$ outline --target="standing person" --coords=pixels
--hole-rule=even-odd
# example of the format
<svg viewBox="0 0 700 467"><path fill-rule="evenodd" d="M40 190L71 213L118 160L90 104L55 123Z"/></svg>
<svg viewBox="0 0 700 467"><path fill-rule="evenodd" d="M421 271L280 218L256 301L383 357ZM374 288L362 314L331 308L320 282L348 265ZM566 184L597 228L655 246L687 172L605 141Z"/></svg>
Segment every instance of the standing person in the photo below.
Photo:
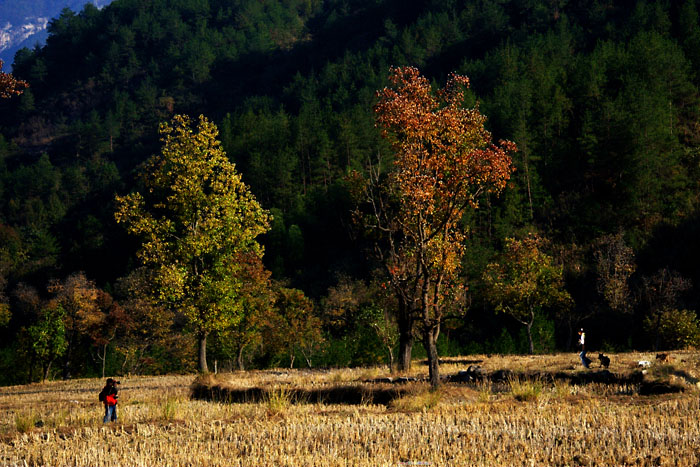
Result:
<svg viewBox="0 0 700 467"><path fill-rule="evenodd" d="M578 333L579 337L579 341L578 342L581 347L581 351L579 355L582 363L585 368L589 368L591 360L587 358L586 354L585 339L585 333L583 328L581 328Z"/></svg>
<svg viewBox="0 0 700 467"><path fill-rule="evenodd" d="M99 394L99 400L105 405L105 413L103 421L105 423L112 421L113 422L117 420L117 413L116 409L118 396L118 391L116 385L121 383L111 378L107 378L105 386Z"/></svg>

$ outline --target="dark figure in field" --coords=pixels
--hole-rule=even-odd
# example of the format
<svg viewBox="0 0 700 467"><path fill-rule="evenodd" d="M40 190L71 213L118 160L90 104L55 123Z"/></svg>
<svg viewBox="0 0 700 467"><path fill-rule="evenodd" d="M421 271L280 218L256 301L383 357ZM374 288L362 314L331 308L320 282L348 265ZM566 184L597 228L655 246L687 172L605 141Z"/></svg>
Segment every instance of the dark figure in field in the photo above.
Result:
<svg viewBox="0 0 700 467"><path fill-rule="evenodd" d="M599 353L598 358L602 367L607 368L609 367L610 362L610 358L602 353Z"/></svg>
<svg viewBox="0 0 700 467"><path fill-rule="evenodd" d="M581 328L578 333L579 337L579 341L578 342L581 347L581 351L579 355L582 363L584 367L588 369L590 365L591 361L586 355L585 338L585 333L583 328Z"/></svg>
<svg viewBox="0 0 700 467"><path fill-rule="evenodd" d="M118 396L118 391L116 385L120 384L119 382L111 378L107 378L105 386L99 394L99 399L104 405L105 409L105 413L103 421L105 423L112 421L113 422L117 420L117 413L116 409Z"/></svg>
<svg viewBox="0 0 700 467"><path fill-rule="evenodd" d="M667 353L659 353L661 354L657 354L656 357L657 362L662 363L670 363L671 361L670 355Z"/></svg>

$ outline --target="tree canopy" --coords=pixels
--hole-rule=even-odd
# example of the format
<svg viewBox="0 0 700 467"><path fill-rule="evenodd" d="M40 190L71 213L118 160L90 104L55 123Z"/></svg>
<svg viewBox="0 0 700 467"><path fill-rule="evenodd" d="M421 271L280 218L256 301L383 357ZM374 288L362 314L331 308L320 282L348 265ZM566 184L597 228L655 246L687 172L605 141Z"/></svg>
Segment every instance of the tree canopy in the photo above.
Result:
<svg viewBox="0 0 700 467"><path fill-rule="evenodd" d="M512 170L510 153L516 149L513 143L503 142L498 146L491 144L491 136L484 127L485 119L476 108L463 108L464 88L470 83L465 76L452 75L443 89L433 92L427 79L414 67L392 68L390 79L392 86L378 92L379 101L375 108L378 124L394 149L393 167L385 180L386 186L368 186L366 194L372 209L364 219L367 227L376 231L383 241L376 248L387 272L390 284L403 306L400 313L416 316L421 322L424 346L427 350L432 385L437 385L439 380L436 344L445 310L457 302L462 286L458 278L464 249L465 226L462 222L466 208L477 208L480 194L487 192L498 193L504 188ZM368 179L370 184L382 182L376 179ZM382 190L388 196L383 199Z"/></svg>
<svg viewBox="0 0 700 467"><path fill-rule="evenodd" d="M20 95L24 89L28 86L27 82L14 78L12 74L2 72L3 62L4 61L0 60L0 98L9 98L15 95Z"/></svg>
<svg viewBox="0 0 700 467"><path fill-rule="evenodd" d="M520 240L509 238L505 239L505 247L497 262L489 264L484 273L484 279L490 298L495 305L496 311L506 313L525 326L527 330L529 353L534 353L532 327L538 315L550 309L567 308L571 305L571 297L564 287L562 267L555 264L552 258L542 251L542 239L533 233Z"/></svg>
<svg viewBox="0 0 700 467"><path fill-rule="evenodd" d="M187 116L176 115L171 122L161 125L162 151L147 162L143 172L146 195L139 192L117 197L117 222L126 224L129 231L143 239L138 255L143 265L152 268L158 299L184 314L200 340L199 370L208 371L206 356L206 338L213 331L225 328L240 320L244 308L241 296L244 289L243 277L247 263L242 260L247 256L262 257L263 251L255 239L269 229L269 214L257 202L221 148L216 126L201 115L195 127Z"/></svg>

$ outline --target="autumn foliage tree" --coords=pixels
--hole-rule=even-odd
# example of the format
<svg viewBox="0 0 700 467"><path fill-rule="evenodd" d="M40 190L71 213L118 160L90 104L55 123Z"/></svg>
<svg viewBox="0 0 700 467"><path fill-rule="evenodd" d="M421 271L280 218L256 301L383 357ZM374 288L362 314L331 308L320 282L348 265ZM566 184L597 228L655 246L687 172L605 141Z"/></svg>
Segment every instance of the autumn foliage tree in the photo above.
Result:
<svg viewBox="0 0 700 467"><path fill-rule="evenodd" d="M504 252L499 256L498 261L488 265L484 274L484 280L490 299L495 305L497 311L506 313L525 326L527 331L529 352L534 354L534 346L532 334L532 327L538 314L546 308L569 308L572 303L572 298L564 288L562 267L555 264L551 256L542 251L542 239L533 233L521 240L510 238L506 239Z"/></svg>
<svg viewBox="0 0 700 467"><path fill-rule="evenodd" d="M87 278L83 272L77 272L70 275L63 280L51 280L47 288L53 295L53 302L61 306L67 345L64 358L63 373L63 378L68 380L72 375L73 351L78 347L81 337L87 334L87 330L99 312L97 300L99 290L93 281ZM56 304L50 307L55 308Z"/></svg>
<svg viewBox="0 0 700 467"><path fill-rule="evenodd" d="M399 369L407 369L410 365L410 352L414 322L419 322L423 343L427 351L431 384L439 385L439 370L436 344L444 314L463 293L459 278L461 260L464 253L466 227L462 221L467 209L477 209L482 193L499 192L504 188L512 170L510 153L516 150L514 143L503 141L494 146L490 134L484 127L485 118L477 108L464 108L464 90L469 84L468 78L452 73L443 89L433 92L428 80L414 67L391 68L390 81L392 86L378 91L378 102L375 107L376 123L393 146L394 155L392 171L384 178L372 174L365 186L365 198L371 207L369 214L363 217L364 225L376 233L376 251L386 271L389 286L397 296L400 337Z"/></svg>
<svg viewBox="0 0 700 467"><path fill-rule="evenodd" d="M240 319L231 325L216 333L216 341L218 350L230 360L235 358L238 369L244 371L246 364L246 356L250 356L255 349L259 347L263 340L263 332L267 316L272 312L272 308L275 298L270 281L270 272L265 269L259 257L254 254L240 255L239 262L243 268L241 272L242 286L241 301L243 312Z"/></svg>
<svg viewBox="0 0 700 467"><path fill-rule="evenodd" d="M24 81L15 79L12 74L2 72L3 62L4 61L0 60L0 98L9 98L15 95L19 95L23 92L24 88L28 87L28 83Z"/></svg>
<svg viewBox="0 0 700 467"><path fill-rule="evenodd" d="M597 289L611 309L618 312L629 312L632 308L634 302L629 285L630 278L636 269L634 254L633 250L625 244L622 232L614 235L604 235L597 243L594 253L595 264L598 276Z"/></svg>
<svg viewBox="0 0 700 467"><path fill-rule="evenodd" d="M654 343L654 349L658 350L665 340L667 346L674 339L670 339L670 323L685 321L692 324L692 319L688 319L687 310L677 311L682 302L682 295L692 288L692 281L682 276L678 272L663 267L650 277L646 276L642 277L642 285L641 296L648 313L644 321L646 329L653 335Z"/></svg>
<svg viewBox="0 0 700 467"><path fill-rule="evenodd" d="M207 373L206 348L207 336L213 331L224 329L239 320L243 312L243 274L246 267L240 260L241 255L253 255L261 259L264 251L255 238L269 230L270 214L260 206L227 157L217 139L219 129L202 115L195 127L188 116L176 115L171 122L160 124L162 151L147 162L142 174L147 193L143 194L137 192L117 197L116 221L126 225L129 232L141 237L143 243L137 257L153 272L153 284L158 300L186 316L199 341L199 370Z"/></svg>
<svg viewBox="0 0 700 467"><path fill-rule="evenodd" d="M104 378L107 359L107 352L110 345L115 339L120 331L124 330L128 321L124 310L116 300L108 293L102 290L98 290L96 298L96 307L93 313L85 324L86 332L90 339L92 344L97 350L96 354L101 366L101 372Z"/></svg>
<svg viewBox="0 0 700 467"><path fill-rule="evenodd" d="M294 366L295 357L297 350L302 354L308 367L312 367L311 356L319 347L323 340L321 333L321 321L314 313L313 302L300 290L283 287L279 287L276 292L274 304L274 308L267 315L265 326L266 341L272 349L285 353L289 356L290 368Z"/></svg>
<svg viewBox="0 0 700 467"><path fill-rule="evenodd" d="M115 343L116 349L122 356L121 372L139 374L144 368L144 364L147 360L146 355L155 347L167 347L172 355L174 345L177 341L173 342L174 334L172 327L174 320L174 312L157 301L153 295L148 270L144 267L139 267L124 277L117 280L115 286L115 294L124 312L123 320L120 324L122 331Z"/></svg>

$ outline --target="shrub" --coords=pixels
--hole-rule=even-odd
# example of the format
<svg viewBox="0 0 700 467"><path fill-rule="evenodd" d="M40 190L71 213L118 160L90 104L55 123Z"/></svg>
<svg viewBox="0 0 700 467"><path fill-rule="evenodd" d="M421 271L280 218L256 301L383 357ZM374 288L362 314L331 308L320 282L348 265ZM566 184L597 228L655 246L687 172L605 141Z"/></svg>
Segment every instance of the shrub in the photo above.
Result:
<svg viewBox="0 0 700 467"><path fill-rule="evenodd" d="M179 412L180 402L178 398L173 396L168 396L163 403L161 407L162 413L162 419L166 421L171 421L177 418Z"/></svg>
<svg viewBox="0 0 700 467"><path fill-rule="evenodd" d="M516 353L517 349L516 343L511 335L506 328L502 328L501 332L499 337L494 339L490 346L492 352L495 353L504 355Z"/></svg>
<svg viewBox="0 0 700 467"><path fill-rule="evenodd" d="M543 383L539 380L520 379L514 378L509 381L511 393L516 400L521 401L527 401L536 400L542 392L543 388Z"/></svg>
<svg viewBox="0 0 700 467"><path fill-rule="evenodd" d="M490 401L492 394L492 390L491 383L485 380L477 383L478 393L478 402L485 403Z"/></svg>
<svg viewBox="0 0 700 467"><path fill-rule="evenodd" d="M648 331L652 332L656 331L664 347L671 349L680 349L692 347L696 347L700 345L700 322L697 317L695 312L691 310L682 310L672 309L663 311L660 315L647 317L645 320L645 326Z"/></svg>
<svg viewBox="0 0 700 467"><path fill-rule="evenodd" d="M37 416L32 410L28 412L17 412L15 415L15 424L17 431L21 433L25 433L33 429L39 420Z"/></svg>
<svg viewBox="0 0 700 467"><path fill-rule="evenodd" d="M393 400L390 405L392 409L408 412L420 412L432 409L437 406L441 398L441 393L437 390L423 390Z"/></svg>
<svg viewBox="0 0 700 467"><path fill-rule="evenodd" d="M285 411L293 402L293 394L291 390L281 387L276 387L266 393L263 400L269 414L276 415Z"/></svg>

